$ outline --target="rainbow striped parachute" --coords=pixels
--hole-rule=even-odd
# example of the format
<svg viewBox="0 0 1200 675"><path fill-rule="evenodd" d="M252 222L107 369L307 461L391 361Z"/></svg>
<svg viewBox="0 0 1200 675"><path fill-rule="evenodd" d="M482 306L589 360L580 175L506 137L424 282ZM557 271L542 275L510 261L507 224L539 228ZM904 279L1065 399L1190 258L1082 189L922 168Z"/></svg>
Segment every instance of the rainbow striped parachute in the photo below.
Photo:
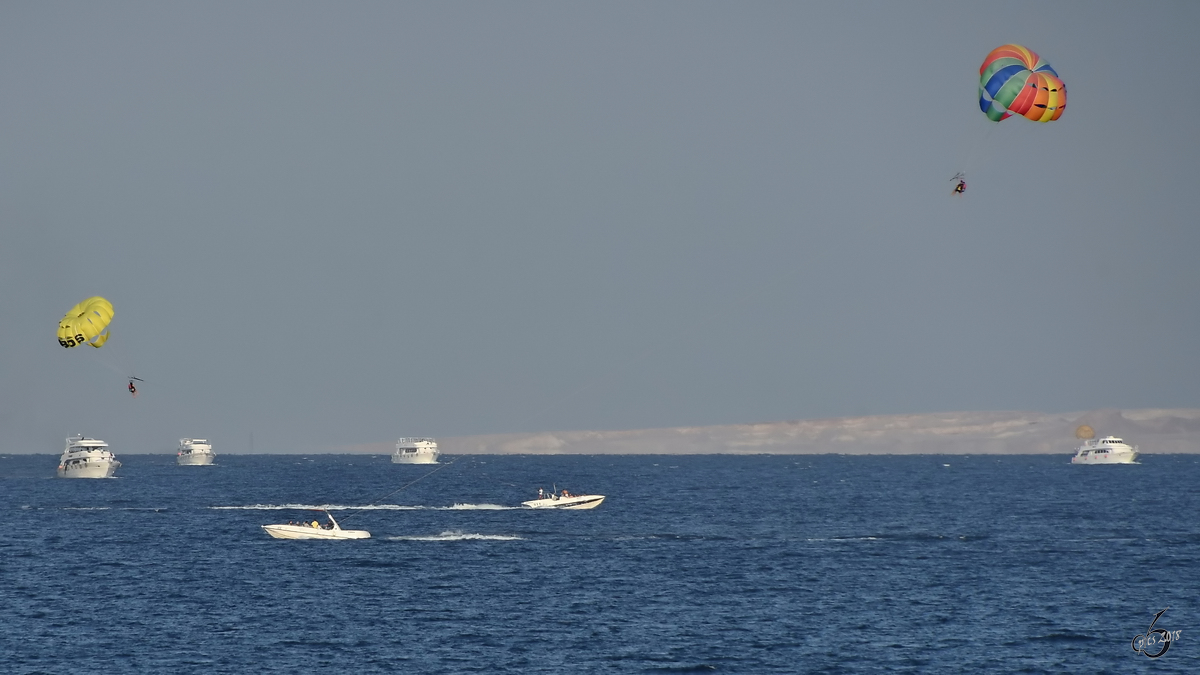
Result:
<svg viewBox="0 0 1200 675"><path fill-rule="evenodd" d="M1033 121L1046 122L1058 120L1066 106L1067 97L1065 85L1051 66L1032 51L1020 45L1006 44L989 53L980 68L979 102L982 111L992 120L998 122L1014 114L1021 115Z"/></svg>

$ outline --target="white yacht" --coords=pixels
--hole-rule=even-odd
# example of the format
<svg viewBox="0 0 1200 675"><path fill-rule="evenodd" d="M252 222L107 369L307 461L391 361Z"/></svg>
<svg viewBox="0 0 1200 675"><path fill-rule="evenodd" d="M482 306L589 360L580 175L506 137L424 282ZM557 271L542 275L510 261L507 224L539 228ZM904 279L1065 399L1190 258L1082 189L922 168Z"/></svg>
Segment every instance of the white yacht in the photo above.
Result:
<svg viewBox="0 0 1200 675"><path fill-rule="evenodd" d="M65 478L105 478L112 477L121 464L108 448L108 444L99 440L77 435L66 439L66 446L57 469L57 476Z"/></svg>
<svg viewBox="0 0 1200 675"><path fill-rule="evenodd" d="M1135 462L1139 455L1137 446L1130 447L1120 438L1113 436L1109 436L1096 440L1087 440L1077 449L1077 453L1070 461L1075 464L1130 464Z"/></svg>
<svg viewBox="0 0 1200 675"><path fill-rule="evenodd" d="M392 463L407 464L438 464L439 453L436 441L432 438L400 438L397 442L395 451L391 457Z"/></svg>
<svg viewBox="0 0 1200 675"><path fill-rule="evenodd" d="M215 456L210 443L205 439L193 439L185 438L180 440L177 461L178 465L207 466L213 463Z"/></svg>
<svg viewBox="0 0 1200 675"><path fill-rule="evenodd" d="M601 504L606 497L602 495L574 495L564 489L559 493L555 491L544 491L540 487L538 491L538 499L522 502L522 506L530 508L565 509L579 510L595 508Z"/></svg>
<svg viewBox="0 0 1200 675"><path fill-rule="evenodd" d="M261 525L262 529L273 538L284 539L324 539L329 540L362 539L370 538L370 532L363 530L343 530L330 513L325 511L329 523L323 526L316 520L309 522L291 522L287 524Z"/></svg>

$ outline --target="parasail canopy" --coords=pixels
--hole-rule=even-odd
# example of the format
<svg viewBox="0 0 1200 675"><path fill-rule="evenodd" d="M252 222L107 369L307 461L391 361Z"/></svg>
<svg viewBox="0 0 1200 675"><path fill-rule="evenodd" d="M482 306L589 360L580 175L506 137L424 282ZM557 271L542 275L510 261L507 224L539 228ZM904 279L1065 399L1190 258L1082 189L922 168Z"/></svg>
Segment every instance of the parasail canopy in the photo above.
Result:
<svg viewBox="0 0 1200 675"><path fill-rule="evenodd" d="M59 323L57 334L60 345L67 348L78 346L86 343L96 348L101 347L109 337L107 327L114 315L112 304L103 297L96 296L86 299L70 309Z"/></svg>
<svg viewBox="0 0 1200 675"><path fill-rule="evenodd" d="M1046 122L1058 120L1066 106L1067 97L1065 85L1053 68L1032 51L1020 45L1008 44L997 48L988 54L980 68L979 99L980 109L992 120L998 122L1014 114L1020 115L1037 122Z"/></svg>

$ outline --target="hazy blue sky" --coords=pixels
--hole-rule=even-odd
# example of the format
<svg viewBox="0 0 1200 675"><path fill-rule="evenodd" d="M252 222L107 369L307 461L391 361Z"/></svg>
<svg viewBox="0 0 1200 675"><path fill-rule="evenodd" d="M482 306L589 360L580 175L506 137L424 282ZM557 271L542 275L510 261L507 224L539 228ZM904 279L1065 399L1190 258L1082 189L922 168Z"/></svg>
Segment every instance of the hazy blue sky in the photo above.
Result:
<svg viewBox="0 0 1200 675"><path fill-rule="evenodd" d="M0 13L0 452L58 452L70 432L102 438L125 452L172 452L179 436L208 436L220 452L246 451L251 432L258 451L304 451L418 435L657 427L956 410L1200 407L1200 186L1199 3L631 2L5 2ZM992 47L1022 43L1048 59L1069 86L1069 107L1060 121L1043 125L1016 118L991 126L975 104L979 64ZM117 307L108 347L62 350L55 323L74 302L102 294ZM948 178L966 162L970 190L953 199ZM135 401L124 391L126 371L147 380Z"/></svg>

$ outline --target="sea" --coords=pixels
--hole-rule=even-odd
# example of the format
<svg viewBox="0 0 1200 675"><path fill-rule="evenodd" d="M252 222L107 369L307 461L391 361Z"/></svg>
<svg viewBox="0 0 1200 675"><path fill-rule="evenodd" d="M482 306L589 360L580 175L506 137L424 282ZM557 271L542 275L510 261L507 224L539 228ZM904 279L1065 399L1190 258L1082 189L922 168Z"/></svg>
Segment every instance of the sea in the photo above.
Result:
<svg viewBox="0 0 1200 675"><path fill-rule="evenodd" d="M0 672L9 673L1053 673L1200 673L1200 455L1147 455L1131 466L1071 466L1067 455L747 456L443 456L438 466L394 465L386 455L220 455L212 467L180 467L172 455L126 455L112 480L57 479L54 455L0 455ZM367 529L370 540L293 541L270 539L260 525L322 518L325 507L348 529ZM557 511L521 508L540 488L607 496L595 510Z"/></svg>

